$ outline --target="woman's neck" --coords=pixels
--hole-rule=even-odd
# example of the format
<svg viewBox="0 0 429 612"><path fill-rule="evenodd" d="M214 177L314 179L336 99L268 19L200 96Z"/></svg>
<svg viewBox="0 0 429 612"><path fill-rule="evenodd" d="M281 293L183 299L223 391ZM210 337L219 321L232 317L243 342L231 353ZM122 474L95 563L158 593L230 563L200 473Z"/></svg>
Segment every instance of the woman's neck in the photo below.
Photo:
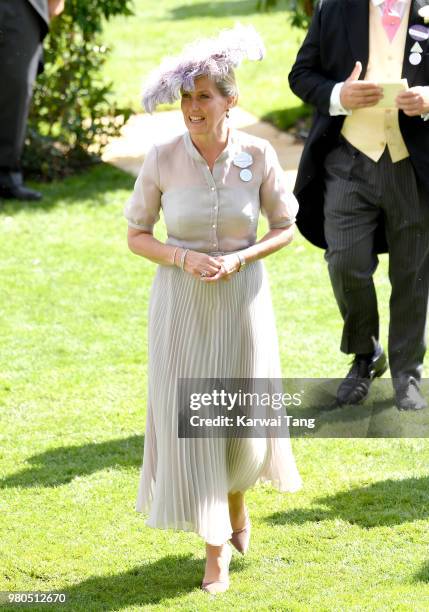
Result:
<svg viewBox="0 0 429 612"><path fill-rule="evenodd" d="M228 140L229 131L227 126L223 126L219 134L215 134L191 135L192 142L202 156L207 162L208 165L211 171L217 158L226 147Z"/></svg>

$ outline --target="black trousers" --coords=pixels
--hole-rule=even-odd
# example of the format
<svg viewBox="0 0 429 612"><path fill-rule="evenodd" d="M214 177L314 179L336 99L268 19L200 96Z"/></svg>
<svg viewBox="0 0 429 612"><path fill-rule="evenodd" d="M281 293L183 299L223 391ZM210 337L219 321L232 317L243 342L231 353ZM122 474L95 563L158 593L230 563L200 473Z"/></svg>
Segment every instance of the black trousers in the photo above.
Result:
<svg viewBox="0 0 429 612"><path fill-rule="evenodd" d="M41 21L36 12L26 0L0 0L0 168L3 172L8 169L13 170L18 170L26 133L26 127L34 82L36 77L41 51Z"/></svg>
<svg viewBox="0 0 429 612"><path fill-rule="evenodd" d="M373 278L378 262L374 246L374 233L380 217L384 217L389 254L389 277L391 285L388 351L392 377L399 381L413 377L420 381L426 348L425 337L429 289L429 196L418 182L409 157L393 164L387 147L377 164L341 137L339 145L328 154L325 163L326 179L325 186L325 231L328 247L325 255L335 296L344 322L341 349L344 353L370 353L373 349L372 337L379 339L379 318Z"/></svg>

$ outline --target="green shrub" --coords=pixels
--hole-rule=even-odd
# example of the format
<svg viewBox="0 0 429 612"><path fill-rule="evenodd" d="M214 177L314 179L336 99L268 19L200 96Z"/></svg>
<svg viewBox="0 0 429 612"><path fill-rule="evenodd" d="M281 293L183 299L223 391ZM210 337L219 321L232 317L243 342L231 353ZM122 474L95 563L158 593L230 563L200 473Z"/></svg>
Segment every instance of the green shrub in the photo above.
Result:
<svg viewBox="0 0 429 612"><path fill-rule="evenodd" d="M102 26L104 20L116 15L131 15L132 0L67 0L64 14L52 21L50 32L44 42L44 72L39 76L35 85L32 107L30 113L26 143L23 156L23 165L26 173L35 176L40 180L49 180L71 174L99 160L103 148L110 137L118 134L121 127L130 114L130 110L118 108L111 98L111 84L101 79L101 70L109 50L102 42Z"/></svg>

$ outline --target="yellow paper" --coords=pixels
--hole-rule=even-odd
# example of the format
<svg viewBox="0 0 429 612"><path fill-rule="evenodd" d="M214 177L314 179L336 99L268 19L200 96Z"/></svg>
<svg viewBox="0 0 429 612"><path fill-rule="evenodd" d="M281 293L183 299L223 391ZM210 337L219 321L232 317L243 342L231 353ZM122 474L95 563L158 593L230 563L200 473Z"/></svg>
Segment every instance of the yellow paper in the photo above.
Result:
<svg viewBox="0 0 429 612"><path fill-rule="evenodd" d="M378 85L383 88L384 97L377 103L376 107L383 108L396 108L396 104L395 101L398 94L408 89L408 83L407 79L402 79L395 82L378 82Z"/></svg>

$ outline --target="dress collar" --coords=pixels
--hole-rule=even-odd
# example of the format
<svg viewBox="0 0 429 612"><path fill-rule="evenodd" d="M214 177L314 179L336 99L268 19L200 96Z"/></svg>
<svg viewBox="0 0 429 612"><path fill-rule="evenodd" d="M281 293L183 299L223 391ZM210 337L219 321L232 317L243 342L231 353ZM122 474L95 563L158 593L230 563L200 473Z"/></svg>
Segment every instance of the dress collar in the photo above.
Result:
<svg viewBox="0 0 429 612"><path fill-rule="evenodd" d="M237 144L237 135L233 128L229 128L228 133L228 138L226 146L217 158L215 162L216 163L219 161L223 161L232 155L236 148ZM192 141L189 131L187 130L183 136L186 150L191 157L197 161L202 163L207 164L206 160L203 157L199 152Z"/></svg>

